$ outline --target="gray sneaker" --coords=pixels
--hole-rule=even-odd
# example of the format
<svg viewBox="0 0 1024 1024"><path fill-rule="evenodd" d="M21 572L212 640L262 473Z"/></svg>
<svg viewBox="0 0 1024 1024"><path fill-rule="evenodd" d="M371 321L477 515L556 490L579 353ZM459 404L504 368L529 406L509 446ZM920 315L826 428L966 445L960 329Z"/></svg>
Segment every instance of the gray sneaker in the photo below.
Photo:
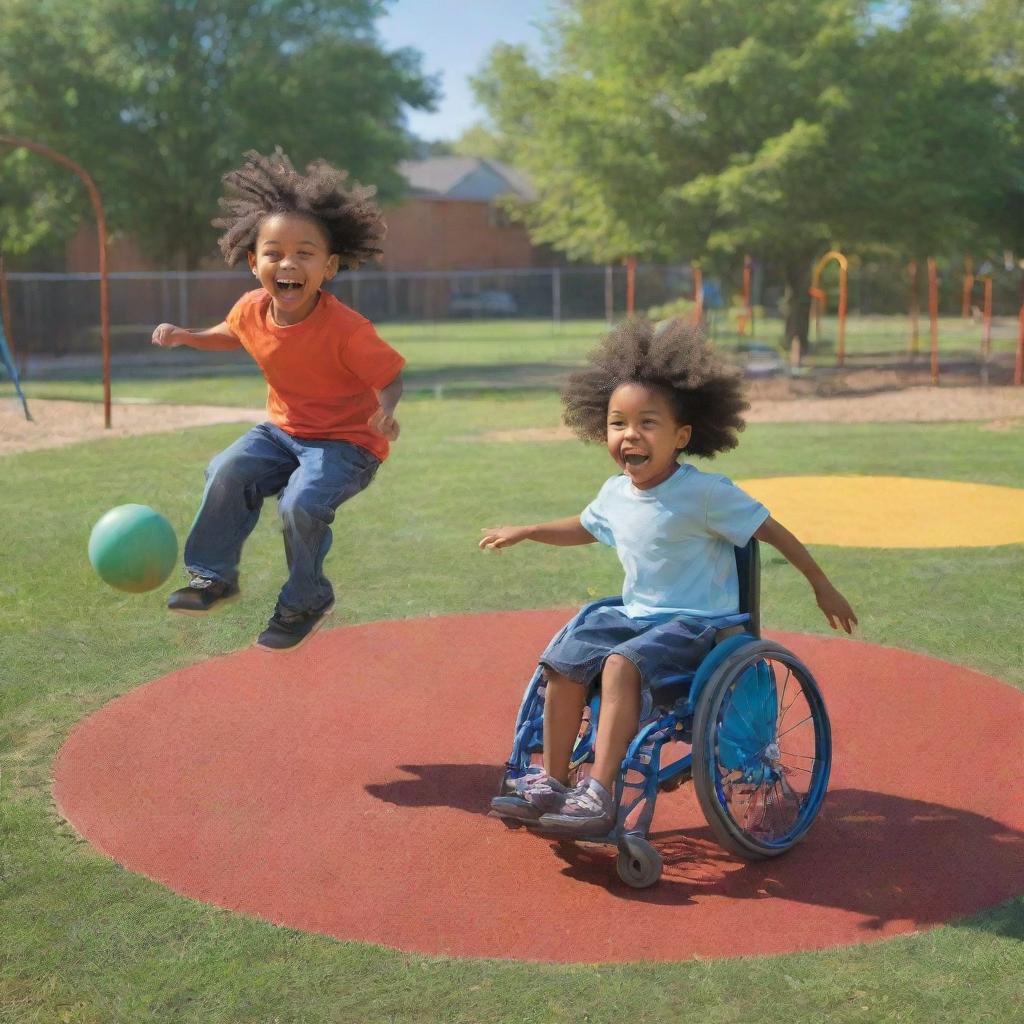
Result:
<svg viewBox="0 0 1024 1024"><path fill-rule="evenodd" d="M544 772L533 771L517 780L515 794L494 797L491 801L491 808L498 816L527 821L535 821L548 811L558 810L569 789L555 778Z"/></svg>
<svg viewBox="0 0 1024 1024"><path fill-rule="evenodd" d="M598 780L591 778L582 785L567 794L560 808L555 811L543 814L537 823L540 828L574 835L603 836L611 830L615 819L615 811L613 797Z"/></svg>

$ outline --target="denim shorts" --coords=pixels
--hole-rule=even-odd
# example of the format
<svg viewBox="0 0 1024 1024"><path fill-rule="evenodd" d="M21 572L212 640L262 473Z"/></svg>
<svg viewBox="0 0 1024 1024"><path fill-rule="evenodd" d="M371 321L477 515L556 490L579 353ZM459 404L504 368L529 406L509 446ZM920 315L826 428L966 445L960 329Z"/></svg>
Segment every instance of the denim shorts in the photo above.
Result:
<svg viewBox="0 0 1024 1024"><path fill-rule="evenodd" d="M579 620L569 624L553 638L539 659L540 664L568 678L589 686L597 682L606 658L613 654L621 655L634 664L640 673L642 687L650 688L677 682L684 676L694 671L713 646L719 625L714 622L682 618L667 620L629 617L621 606L599 606L588 611Z"/></svg>

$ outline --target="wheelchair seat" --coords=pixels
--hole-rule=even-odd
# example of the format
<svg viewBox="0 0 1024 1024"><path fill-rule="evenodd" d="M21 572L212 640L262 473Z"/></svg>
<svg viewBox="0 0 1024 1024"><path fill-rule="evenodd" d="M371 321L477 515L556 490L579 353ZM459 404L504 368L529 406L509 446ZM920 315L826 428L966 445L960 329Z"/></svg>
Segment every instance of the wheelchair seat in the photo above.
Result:
<svg viewBox="0 0 1024 1024"><path fill-rule="evenodd" d="M728 618L716 634L715 640L716 644L730 636L746 632L760 640L760 562L758 541L752 537L746 546L734 548L739 586L739 615ZM651 687L651 694L655 707L667 710L672 708L680 698L686 698L697 670L691 669Z"/></svg>

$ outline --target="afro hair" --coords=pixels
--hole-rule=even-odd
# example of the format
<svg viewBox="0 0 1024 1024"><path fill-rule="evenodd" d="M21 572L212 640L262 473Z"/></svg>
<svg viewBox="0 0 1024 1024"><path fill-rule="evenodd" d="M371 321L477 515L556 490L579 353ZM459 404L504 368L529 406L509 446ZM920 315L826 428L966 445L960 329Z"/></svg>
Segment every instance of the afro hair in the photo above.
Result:
<svg viewBox="0 0 1024 1024"><path fill-rule="evenodd" d="M607 411L612 394L622 384L635 383L661 391L671 404L678 424L692 426L690 441L682 450L689 455L709 458L736 447L745 422L741 414L748 408L740 372L724 364L698 327L679 318L658 326L641 319L631 319L618 326L589 354L587 367L571 375L562 393L563 421L584 441L605 442L607 434Z"/></svg>
<svg viewBox="0 0 1024 1024"><path fill-rule="evenodd" d="M265 218L277 214L293 214L306 217L319 224L328 241L330 252L338 255L341 267L353 269L381 253L380 243L385 231L379 207L371 200L377 190L355 184L350 189L345 186L348 173L319 160L309 164L305 176L297 171L279 146L271 156L264 156L255 151L246 151L244 166L223 176L227 193L219 202L223 214L212 222L214 226L225 230L218 243L228 265L235 266L254 250L260 225Z"/></svg>

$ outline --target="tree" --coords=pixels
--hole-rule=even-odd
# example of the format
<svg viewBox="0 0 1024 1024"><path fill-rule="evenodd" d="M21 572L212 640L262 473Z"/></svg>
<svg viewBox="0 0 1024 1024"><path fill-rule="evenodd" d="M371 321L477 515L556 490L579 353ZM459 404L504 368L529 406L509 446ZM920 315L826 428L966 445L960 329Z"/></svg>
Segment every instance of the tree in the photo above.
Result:
<svg viewBox="0 0 1024 1024"><path fill-rule="evenodd" d="M451 153L464 156L507 161L511 155L503 139L479 122L474 122L462 132L460 136L451 144Z"/></svg>
<svg viewBox="0 0 1024 1024"><path fill-rule="evenodd" d="M298 166L320 156L348 169L356 179L378 185L382 199L396 198L404 186L395 166L414 146L404 124L404 107L433 109L437 84L420 72L420 55L411 49L383 50L373 25L384 6L381 0L97 0L85 4L64 0L0 0L0 123L5 131L37 138L86 166L102 191L112 228L132 231L155 258L192 268L214 248L213 218L222 174L240 163L245 149L268 151L280 144ZM73 183L33 161L0 153L4 205L0 221L10 251L22 251L71 232L84 206Z"/></svg>
<svg viewBox="0 0 1024 1024"><path fill-rule="evenodd" d="M886 245L920 254L999 228L995 199L1007 189L1008 173L1000 155L1003 131L994 82L975 49L963 46L964 19L933 0L911 0L896 16L876 17L868 0L789 0L758 5L734 0L566 0L551 28L551 49L542 63L533 63L522 48L498 47L474 84L496 130L539 191L541 199L523 214L535 237L576 257L603 261L629 255L678 259L704 254L734 259L747 250L781 267L791 296L785 336L807 339L809 264L828 246Z"/></svg>
<svg viewBox="0 0 1024 1024"><path fill-rule="evenodd" d="M1019 0L962 0L960 7L966 17L968 27L964 42L978 47L998 90L998 102L1006 130L1005 145L1001 163L1011 173L1011 182L1006 197L999 197L999 214L1003 227L999 238L1020 256L1024 247L1024 9Z"/></svg>

